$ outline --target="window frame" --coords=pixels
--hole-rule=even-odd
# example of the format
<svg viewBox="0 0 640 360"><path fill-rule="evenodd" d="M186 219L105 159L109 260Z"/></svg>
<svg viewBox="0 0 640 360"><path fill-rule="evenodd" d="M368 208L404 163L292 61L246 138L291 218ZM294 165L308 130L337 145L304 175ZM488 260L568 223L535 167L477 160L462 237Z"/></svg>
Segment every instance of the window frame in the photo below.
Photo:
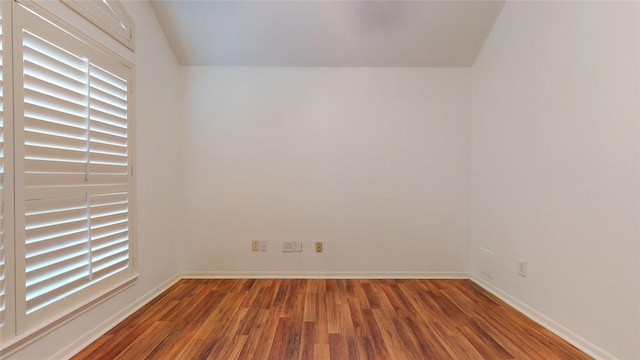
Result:
<svg viewBox="0 0 640 360"><path fill-rule="evenodd" d="M135 50L135 24L120 2L116 0L95 1L77 0L60 0L66 5L104 31L116 40L126 46L131 50ZM104 14L107 12L102 10L107 6L110 14L105 19ZM116 25L120 22L120 26Z"/></svg>
<svg viewBox="0 0 640 360"><path fill-rule="evenodd" d="M2 214L4 219L2 241L4 248L4 262L5 278L4 285L5 297L4 324L0 328L0 345L4 339L12 339L15 335L16 324L15 293L15 266L14 205L14 182L13 119L13 61L12 36L13 32L12 25L12 2L0 1L0 16L2 20L2 71L3 75L2 84L3 91L2 96L3 107L2 112L2 126L4 134L2 145L4 149L4 172L1 181L3 195Z"/></svg>
<svg viewBox="0 0 640 360"><path fill-rule="evenodd" d="M0 357L7 356L22 348L38 338L50 332L95 306L133 285L139 276L137 257L136 200L136 179L133 172L136 163L135 144L135 65L97 40L77 29L51 11L31 0L17 0L9 2L1 2L3 18L3 36L15 47L20 46L17 35L13 33L21 30L20 21L21 12L40 18L80 41L86 46L128 68L127 84L128 88L127 102L128 162L128 187L129 267L121 275L89 286L91 290L80 296L61 311L55 311L43 318L32 321L25 320L24 307L17 298L26 302L24 290L21 286L25 281L24 272L14 270L24 258L24 244L18 244L15 235L16 216L24 216L24 204L15 203L16 185L13 177L23 168L24 154L16 154L15 145L11 141L15 132L13 127L17 118L13 118L14 110L17 117L20 106L13 106L20 97L10 98L22 85L22 81L9 82L5 76L5 84L12 84L9 91L5 91L5 113L9 113L10 117L4 116L5 132L12 135L5 137L5 157L11 160L4 163L17 164L12 168L5 166L4 190L5 194L5 214L5 236L6 268L10 269L5 283L7 295L6 323L0 329ZM2 55L9 60L4 62L4 73L14 77L21 76L21 66L12 66L22 61L18 52L8 46L8 50Z"/></svg>

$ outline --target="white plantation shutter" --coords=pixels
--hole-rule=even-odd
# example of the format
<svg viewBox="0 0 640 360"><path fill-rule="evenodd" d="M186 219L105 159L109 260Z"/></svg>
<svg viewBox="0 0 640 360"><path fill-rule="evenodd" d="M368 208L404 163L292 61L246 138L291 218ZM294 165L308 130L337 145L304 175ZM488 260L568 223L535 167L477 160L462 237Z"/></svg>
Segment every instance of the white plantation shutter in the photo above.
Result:
<svg viewBox="0 0 640 360"><path fill-rule="evenodd" d="M129 258L128 193L108 193L110 194L97 195L90 198L90 217L91 255L91 276L96 280L124 269L128 266Z"/></svg>
<svg viewBox="0 0 640 360"><path fill-rule="evenodd" d="M16 87L15 135L16 163L16 238L18 259L24 263L24 269L17 269L23 281L18 281L18 331L22 332L41 324L49 322L81 305L93 297L133 275L131 244L130 106L129 102L131 66L21 8L15 10L14 45L18 45L14 59L14 75Z"/></svg>
<svg viewBox="0 0 640 360"><path fill-rule="evenodd" d="M127 100L127 85L126 81L92 64L89 69L90 81L90 122L89 127L90 131L89 138L89 173L94 181L112 184L126 184L128 180L128 123Z"/></svg>
<svg viewBox="0 0 640 360"><path fill-rule="evenodd" d="M27 314L36 311L78 290L85 284L88 277L88 224L86 196L26 201L26 290Z"/></svg>
<svg viewBox="0 0 640 360"><path fill-rule="evenodd" d="M87 160L88 121L87 116L88 95L87 60L64 51L55 45L27 31L23 31L23 49L24 129L25 177L27 188L52 185L63 186L84 184Z"/></svg>

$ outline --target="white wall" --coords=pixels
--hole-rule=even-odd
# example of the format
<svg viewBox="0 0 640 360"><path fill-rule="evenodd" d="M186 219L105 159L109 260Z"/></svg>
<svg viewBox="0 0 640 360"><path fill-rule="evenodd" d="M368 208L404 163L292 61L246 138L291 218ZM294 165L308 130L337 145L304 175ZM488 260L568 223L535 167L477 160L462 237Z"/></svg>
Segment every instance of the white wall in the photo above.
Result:
<svg viewBox="0 0 640 360"><path fill-rule="evenodd" d="M183 163L185 171L187 222L183 236L189 240L189 271L302 271L317 272L350 271L466 272L468 240L469 100L469 69L313 68L185 67L182 71L183 93L185 97L185 139ZM304 241L303 253L282 253L282 240ZM250 240L269 240L269 252L250 252ZM324 241L324 253L316 254L312 246L315 241Z"/></svg>
<svg viewBox="0 0 640 360"><path fill-rule="evenodd" d="M173 207L177 202L178 194L175 190L178 180L178 154L175 143L179 132L179 105L175 104L178 97L176 86L178 82L178 65L147 2L123 2L136 23L136 57L130 57L136 64L136 93L137 167L135 171L138 185L137 190L138 203L137 234L139 249L138 263L141 275L136 285L77 318L8 358L27 360L48 358L95 328L101 323L177 273L180 247L176 248L174 240L178 238L178 229L175 223L180 209ZM65 12L66 8L61 8L65 18L71 21L75 18L73 13ZM96 37L101 37L100 33L93 31ZM110 39L102 37L106 42Z"/></svg>
<svg viewBox="0 0 640 360"><path fill-rule="evenodd" d="M639 47L640 41L639 2L507 2L472 69L472 126L471 235L472 273L479 276L605 351L620 359L640 359L640 322L639 161ZM492 280L479 270L492 273L490 261L481 264L478 257L480 247L495 252ZM517 258L528 262L528 277L519 277L515 271Z"/></svg>

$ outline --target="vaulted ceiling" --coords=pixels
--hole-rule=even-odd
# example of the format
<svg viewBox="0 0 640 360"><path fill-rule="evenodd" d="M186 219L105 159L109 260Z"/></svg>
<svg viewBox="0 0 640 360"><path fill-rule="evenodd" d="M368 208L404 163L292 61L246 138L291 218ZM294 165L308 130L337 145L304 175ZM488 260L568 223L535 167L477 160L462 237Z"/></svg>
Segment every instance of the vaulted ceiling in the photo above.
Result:
<svg viewBox="0 0 640 360"><path fill-rule="evenodd" d="M234 0L227 1L151 0L152 7L180 63L186 65L257 66L388 66L463 67L472 65L505 1L409 1L397 0L385 1L363 0L248 1Z"/></svg>

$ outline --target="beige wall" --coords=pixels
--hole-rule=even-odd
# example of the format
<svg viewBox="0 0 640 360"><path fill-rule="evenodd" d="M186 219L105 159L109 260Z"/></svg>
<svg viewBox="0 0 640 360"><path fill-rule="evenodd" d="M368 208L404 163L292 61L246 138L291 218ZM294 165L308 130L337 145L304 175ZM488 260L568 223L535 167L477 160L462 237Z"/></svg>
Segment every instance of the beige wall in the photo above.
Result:
<svg viewBox="0 0 640 360"><path fill-rule="evenodd" d="M467 272L469 137L469 69L327 68L264 68L184 67L182 71L185 117L184 165L187 218L184 235L190 242L188 270L209 271L300 271L323 272L350 271ZM282 253L282 240L304 241L302 253ZM269 240L270 250L265 253L250 252L250 240ZM312 244L317 241L324 241L324 254L315 254Z"/></svg>
<svg viewBox="0 0 640 360"><path fill-rule="evenodd" d="M594 347L621 359L639 359L640 320L639 161L640 33L638 2L509 2L504 7L473 68L472 122L471 243L472 272L590 343ZM480 247L494 252L494 272L492 280L481 271L487 264L479 261ZM517 275L517 259L527 260L528 276L524 278Z"/></svg>

